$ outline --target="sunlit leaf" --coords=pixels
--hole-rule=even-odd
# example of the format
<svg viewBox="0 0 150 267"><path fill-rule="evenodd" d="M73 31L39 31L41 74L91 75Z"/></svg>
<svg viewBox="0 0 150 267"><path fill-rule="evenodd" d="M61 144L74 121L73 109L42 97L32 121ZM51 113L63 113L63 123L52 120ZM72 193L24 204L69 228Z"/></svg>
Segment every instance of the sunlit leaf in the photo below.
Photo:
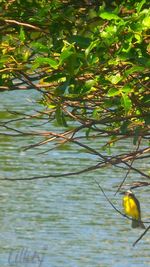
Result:
<svg viewBox="0 0 150 267"><path fill-rule="evenodd" d="M40 42L32 42L31 45L36 51L37 49L37 52L48 52L49 51L49 47L45 45Z"/></svg>
<svg viewBox="0 0 150 267"><path fill-rule="evenodd" d="M122 79L123 78L119 73L115 75L111 75L107 76L107 78L111 83L115 85L119 83Z"/></svg>
<svg viewBox="0 0 150 267"><path fill-rule="evenodd" d="M122 92L122 96L121 101L122 105L124 108L126 113L129 113L127 112L131 109L132 105L132 102L128 96L127 94L123 94Z"/></svg>
<svg viewBox="0 0 150 267"><path fill-rule="evenodd" d="M97 81L90 79L92 80L88 80L85 82L85 86L87 90L91 89L91 87L93 87L96 82Z"/></svg>
<svg viewBox="0 0 150 267"><path fill-rule="evenodd" d="M109 89L109 90L107 95L110 97L112 97L120 94L120 90L119 92L118 88L113 88Z"/></svg>
<svg viewBox="0 0 150 267"><path fill-rule="evenodd" d="M103 19L110 20L121 20L121 18L115 14L110 12L102 12L102 14L101 12L99 16Z"/></svg>
<svg viewBox="0 0 150 267"><path fill-rule="evenodd" d="M47 64L51 67L55 69L57 69L58 65L58 62L55 60L50 58L42 57L38 57L37 59L36 57L35 63L38 63L40 67L40 65L42 65Z"/></svg>
<svg viewBox="0 0 150 267"><path fill-rule="evenodd" d="M145 28L150 28L150 15L146 17L145 17L142 22L142 24L143 24Z"/></svg>
<svg viewBox="0 0 150 267"><path fill-rule="evenodd" d="M136 7L138 14L140 12L143 6L146 2L146 0L142 0L141 2L137 3L137 7Z"/></svg>
<svg viewBox="0 0 150 267"><path fill-rule="evenodd" d="M127 84L125 86L124 85L122 89L121 87L121 91L128 94L128 93L132 92L133 88L132 90L132 87Z"/></svg>

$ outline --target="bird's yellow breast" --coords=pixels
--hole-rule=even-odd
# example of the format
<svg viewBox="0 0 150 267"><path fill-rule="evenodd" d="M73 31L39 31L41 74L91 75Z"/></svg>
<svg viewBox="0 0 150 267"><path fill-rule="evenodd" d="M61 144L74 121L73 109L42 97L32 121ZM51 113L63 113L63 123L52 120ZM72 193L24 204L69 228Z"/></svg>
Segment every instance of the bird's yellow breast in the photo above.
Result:
<svg viewBox="0 0 150 267"><path fill-rule="evenodd" d="M126 215L130 216L135 219L139 219L140 217L140 213L138 209L137 205L135 201L132 197L128 196L124 196L123 200L123 204L124 210L126 214Z"/></svg>

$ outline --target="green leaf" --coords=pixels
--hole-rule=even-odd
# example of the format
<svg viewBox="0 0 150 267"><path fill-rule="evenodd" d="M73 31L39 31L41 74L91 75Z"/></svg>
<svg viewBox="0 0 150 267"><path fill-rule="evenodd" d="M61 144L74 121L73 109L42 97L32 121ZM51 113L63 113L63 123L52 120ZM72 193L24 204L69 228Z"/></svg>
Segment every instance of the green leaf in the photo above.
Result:
<svg viewBox="0 0 150 267"><path fill-rule="evenodd" d="M134 36L137 41L137 43L141 43L142 41L142 35L138 34L140 33L135 33Z"/></svg>
<svg viewBox="0 0 150 267"><path fill-rule="evenodd" d="M130 85L127 85L123 86L124 87L120 90L123 92L127 94L133 91L132 87L128 86Z"/></svg>
<svg viewBox="0 0 150 267"><path fill-rule="evenodd" d="M141 104L145 106L150 107L150 95L148 94L146 95L144 95L141 99Z"/></svg>
<svg viewBox="0 0 150 267"><path fill-rule="evenodd" d="M39 57L35 59L35 64L38 64L39 66L44 65L46 64L47 66L47 64L51 66L50 67L54 68L55 69L59 68L58 67L58 62L56 60L49 58L43 57Z"/></svg>
<svg viewBox="0 0 150 267"><path fill-rule="evenodd" d="M20 32L19 37L21 42L24 42L26 38L25 35L25 33L23 27L20 27Z"/></svg>
<svg viewBox="0 0 150 267"><path fill-rule="evenodd" d="M132 102L128 96L129 95L125 94L122 93L121 103L124 108L126 113L129 113L127 112L131 109L132 105Z"/></svg>
<svg viewBox="0 0 150 267"><path fill-rule="evenodd" d="M61 81L66 79L66 78L64 73L58 72L60 73L56 73L56 75L54 72L54 74L43 78L43 81L49 83L47 82L51 83L50 82L58 81L62 80Z"/></svg>
<svg viewBox="0 0 150 267"><path fill-rule="evenodd" d="M10 57L9 55L4 55L2 56L1 54L0 61L0 67L4 67L2 66L9 61Z"/></svg>
<svg viewBox="0 0 150 267"><path fill-rule="evenodd" d="M142 72L145 68L141 66L135 66L133 67L132 67L129 69L125 71L125 75L127 76L130 75L135 72Z"/></svg>
<svg viewBox="0 0 150 267"><path fill-rule="evenodd" d="M148 16L144 18L142 22L143 26L146 28L150 28L150 16Z"/></svg>
<svg viewBox="0 0 150 267"><path fill-rule="evenodd" d="M127 134L128 130L129 122L128 121L124 121L120 128L121 133L123 134Z"/></svg>
<svg viewBox="0 0 150 267"><path fill-rule="evenodd" d="M146 2L146 0L142 0L139 4L138 2L136 9L138 13L141 11L142 7Z"/></svg>
<svg viewBox="0 0 150 267"><path fill-rule="evenodd" d="M138 140L141 128L141 126L137 126L135 129L134 134L133 143L135 146Z"/></svg>
<svg viewBox="0 0 150 267"><path fill-rule="evenodd" d="M107 11L100 13L99 15L102 19L111 20L121 20L121 18L115 14L110 12L105 12Z"/></svg>
<svg viewBox="0 0 150 267"><path fill-rule="evenodd" d="M111 75L107 76L107 78L111 83L116 85L117 84L121 81L123 77L119 74L119 73L115 75Z"/></svg>
<svg viewBox="0 0 150 267"><path fill-rule="evenodd" d="M91 43L87 49L86 48L85 52L86 58L89 54L93 49L94 48L99 44L100 40L98 39L92 42Z"/></svg>
<svg viewBox="0 0 150 267"><path fill-rule="evenodd" d="M108 95L110 97L112 97L120 94L120 90L119 92L118 88L111 88L108 92L107 96Z"/></svg>
<svg viewBox="0 0 150 267"><path fill-rule="evenodd" d="M67 127L67 125L64 114L63 113L60 106L58 106L55 113L56 120L58 125L60 126Z"/></svg>
<svg viewBox="0 0 150 267"><path fill-rule="evenodd" d="M85 83L85 87L87 90L88 91L89 90L95 85L96 81L91 79L92 80L87 80Z"/></svg>
<svg viewBox="0 0 150 267"><path fill-rule="evenodd" d="M67 49L66 49L61 53L60 58L60 64L61 64L67 59L75 52L73 51L72 50L71 52L70 47Z"/></svg>
<svg viewBox="0 0 150 267"><path fill-rule="evenodd" d="M90 134L91 128L89 128L91 127L87 128L86 133L85 131L86 137L88 139Z"/></svg>
<svg viewBox="0 0 150 267"><path fill-rule="evenodd" d="M49 47L41 43L36 41L37 42L32 42L31 45L32 48L33 46L34 50L37 50L37 52L47 52L48 54L49 50Z"/></svg>
<svg viewBox="0 0 150 267"><path fill-rule="evenodd" d="M70 80L66 80L65 82L58 86L55 90L55 94L61 96L59 95L63 95L65 92L67 95L68 92Z"/></svg>
<svg viewBox="0 0 150 267"><path fill-rule="evenodd" d="M82 48L87 48L90 44L90 38L85 37L78 35L74 35L70 37L69 40L70 42L74 42L75 43Z"/></svg>
<svg viewBox="0 0 150 267"><path fill-rule="evenodd" d="M148 125L150 125L150 113L149 116L145 117L145 118L144 121L145 119L145 124Z"/></svg>

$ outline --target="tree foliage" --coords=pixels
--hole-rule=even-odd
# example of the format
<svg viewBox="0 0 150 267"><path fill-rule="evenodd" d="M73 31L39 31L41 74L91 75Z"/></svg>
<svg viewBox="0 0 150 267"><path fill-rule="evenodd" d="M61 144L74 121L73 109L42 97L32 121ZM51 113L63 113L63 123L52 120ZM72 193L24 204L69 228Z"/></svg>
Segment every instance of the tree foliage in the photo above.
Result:
<svg viewBox="0 0 150 267"><path fill-rule="evenodd" d="M149 70L150 64L149 57L150 49L149 40L150 14L148 0L139 1L73 1L69 0L35 1L7 1L3 0L0 9L0 25L1 29L0 90L23 90L36 89L42 93L41 103L47 109L48 119L63 128L59 134L49 132L47 142L58 139L62 142L72 142L85 148L88 152L99 156L102 161L102 165L109 163L116 165L123 162L131 170L133 161L141 158L142 154L150 151L148 141L149 137L150 111ZM134 151L110 158L106 151L120 140L124 140L131 137L136 146ZM85 140L99 140L102 136L106 141L97 151L91 146L87 146ZM136 170L146 177L150 174ZM140 145L142 140L146 140L142 149Z"/></svg>

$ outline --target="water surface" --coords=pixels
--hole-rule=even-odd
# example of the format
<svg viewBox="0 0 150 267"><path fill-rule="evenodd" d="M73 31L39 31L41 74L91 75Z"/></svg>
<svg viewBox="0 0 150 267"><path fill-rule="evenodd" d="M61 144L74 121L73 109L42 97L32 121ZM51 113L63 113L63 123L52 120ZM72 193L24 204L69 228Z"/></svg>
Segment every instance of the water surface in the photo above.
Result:
<svg viewBox="0 0 150 267"><path fill-rule="evenodd" d="M1 228L0 237L0 266L5 267L5 266L26 267L30 266L55 267L113 267L150 266L149 241L150 243L149 232L140 242L136 247L132 247L133 243L143 231L130 228L130 222L115 212L107 201L94 181L93 177L99 181L117 208L121 209L121 198L119 194L114 198L115 187L123 178L126 172L121 169L112 167L107 168L74 176L63 177L29 181L18 181L14 182L6 181L0 181L0 224ZM67 149L61 149L53 150L45 154L39 154L43 149L42 147L23 152L23 147L38 141L41 138L25 137L17 137L0 135L0 178L19 178L45 175L56 173L58 174L75 171L96 164L98 158L88 154L80 148L74 145ZM34 100L41 98L37 92L31 91L29 92L5 92L0 94L0 117L1 123L16 116L10 115L6 110L11 110L26 113L33 113L33 110L41 110L41 106ZM142 213L144 220L149 220L150 201L148 189L143 188L135 191L141 202ZM28 122L24 123L17 121L13 125L18 129L22 129L26 130L34 124L39 124L39 122ZM114 153L120 152L124 152L127 147L132 146L132 139L125 143L115 148ZM133 172L129 175L129 179L138 180L142 178ZM148 162L142 161L140 167L144 170L149 168ZM50 131L54 130L53 125L49 124L42 127ZM7 132L1 126L0 132ZM98 142L92 145L98 147ZM48 149L48 145L43 148Z"/></svg>

